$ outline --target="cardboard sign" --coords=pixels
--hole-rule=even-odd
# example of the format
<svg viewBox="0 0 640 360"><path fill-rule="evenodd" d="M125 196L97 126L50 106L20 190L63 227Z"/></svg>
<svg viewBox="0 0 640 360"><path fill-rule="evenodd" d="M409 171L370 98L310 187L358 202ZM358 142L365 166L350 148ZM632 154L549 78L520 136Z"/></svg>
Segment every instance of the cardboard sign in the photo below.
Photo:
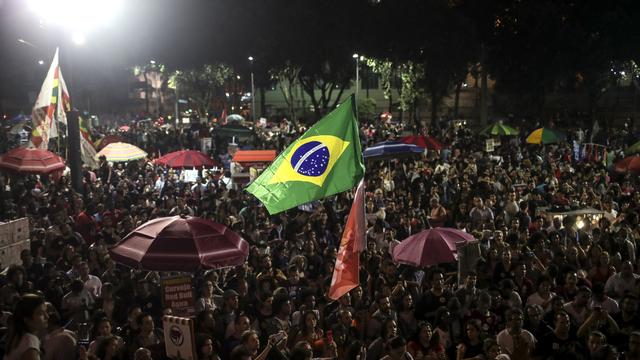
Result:
<svg viewBox="0 0 640 360"><path fill-rule="evenodd" d="M171 308L174 314L180 316L195 316L195 300L193 291L192 278L189 276L181 276L179 277L166 278L162 280L163 301L165 307Z"/></svg>
<svg viewBox="0 0 640 360"><path fill-rule="evenodd" d="M488 152L493 152L495 146L494 139L487 139L486 142L485 147L485 151Z"/></svg>
<svg viewBox="0 0 640 360"><path fill-rule="evenodd" d="M466 278L467 275L470 271L475 269L477 261L481 256L479 241L475 240L460 244L456 244L458 259L458 284L462 284Z"/></svg>
<svg viewBox="0 0 640 360"><path fill-rule="evenodd" d="M169 316L164 316L163 320L164 338L166 354L170 359L191 360L196 360L196 351L194 331L194 323L193 319L181 317Z"/></svg>
<svg viewBox="0 0 640 360"><path fill-rule="evenodd" d="M208 138L202 138L201 141L201 152L208 154L209 152L212 148L212 138L210 137L206 137Z"/></svg>

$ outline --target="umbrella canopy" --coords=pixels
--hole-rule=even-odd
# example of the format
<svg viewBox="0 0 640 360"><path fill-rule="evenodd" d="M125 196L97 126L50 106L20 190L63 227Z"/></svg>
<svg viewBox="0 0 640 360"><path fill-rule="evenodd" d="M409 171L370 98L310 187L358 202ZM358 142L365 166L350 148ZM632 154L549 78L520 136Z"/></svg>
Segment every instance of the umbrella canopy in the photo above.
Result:
<svg viewBox="0 0 640 360"><path fill-rule="evenodd" d="M625 150L625 154L629 155L633 154L640 153L640 141L638 141Z"/></svg>
<svg viewBox="0 0 640 360"><path fill-rule="evenodd" d="M547 128L540 128L535 130L527 137L526 142L532 144L543 144L556 143L564 139L564 135L558 131Z"/></svg>
<svg viewBox="0 0 640 360"><path fill-rule="evenodd" d="M409 237L404 240L393 249L393 258L396 263L406 264L422 267L457 261L456 244L464 243L475 239L471 234L452 228L434 228L425 230Z"/></svg>
<svg viewBox="0 0 640 360"><path fill-rule="evenodd" d="M130 127L126 125L125 125L118 127L118 130L122 132L126 132L130 130Z"/></svg>
<svg viewBox="0 0 640 360"><path fill-rule="evenodd" d="M412 144L420 147L425 149L434 150L440 150L444 147L439 141L434 138L430 136L419 135L415 136L414 135L410 136L405 136L400 138L399 141L406 144Z"/></svg>
<svg viewBox="0 0 640 360"><path fill-rule="evenodd" d="M386 141L372 145L374 146L369 147L363 151L363 157L367 160L377 160L415 156L423 153L423 148L413 144L408 144L392 141Z"/></svg>
<svg viewBox="0 0 640 360"><path fill-rule="evenodd" d="M516 136L520 133L518 130L512 127L499 122L488 126L479 133L486 136Z"/></svg>
<svg viewBox="0 0 640 360"><path fill-rule="evenodd" d="M216 161L199 151L193 150L181 150L179 151L171 152L155 160L156 164L164 165L173 168L213 167L220 166Z"/></svg>
<svg viewBox="0 0 640 360"><path fill-rule="evenodd" d="M0 156L0 168L14 172L21 173L46 174L65 169L65 164L63 159L59 156L47 150L28 148L15 148Z"/></svg>
<svg viewBox="0 0 640 360"><path fill-rule="evenodd" d="M245 121L244 117L238 114L232 114L228 116L227 115L226 121L229 122L241 122Z"/></svg>
<svg viewBox="0 0 640 360"><path fill-rule="evenodd" d="M220 268L243 264L248 256L249 244L237 234L225 226L201 218L174 216L154 219L142 225L134 230L109 250L111 257L117 262L130 267L156 271L177 271L194 272L200 269Z"/></svg>
<svg viewBox="0 0 640 360"><path fill-rule="evenodd" d="M634 156L629 156L617 162L614 167L614 171L621 173L631 173L640 174L640 158L639 154Z"/></svg>
<svg viewBox="0 0 640 360"><path fill-rule="evenodd" d="M124 139L119 136L115 135L108 135L104 137L95 141L94 145L98 151L99 150L112 143L120 142L124 142Z"/></svg>
<svg viewBox="0 0 640 360"><path fill-rule="evenodd" d="M99 159L99 157L104 155L108 161L115 162L125 162L140 159L146 157L147 153L141 149L133 145L127 143L119 142L115 142L117 143L112 143L106 146L95 155L95 159Z"/></svg>
<svg viewBox="0 0 640 360"><path fill-rule="evenodd" d="M240 150L235 152L232 159L233 162L244 163L267 163L271 162L275 159L277 155L276 150Z"/></svg>
<svg viewBox="0 0 640 360"><path fill-rule="evenodd" d="M10 124L11 123L26 122L32 121L31 120L31 116L22 114L21 114L9 119Z"/></svg>
<svg viewBox="0 0 640 360"><path fill-rule="evenodd" d="M218 127L214 130L215 136L222 137L251 137L254 133L252 129L243 126L235 123L226 125Z"/></svg>

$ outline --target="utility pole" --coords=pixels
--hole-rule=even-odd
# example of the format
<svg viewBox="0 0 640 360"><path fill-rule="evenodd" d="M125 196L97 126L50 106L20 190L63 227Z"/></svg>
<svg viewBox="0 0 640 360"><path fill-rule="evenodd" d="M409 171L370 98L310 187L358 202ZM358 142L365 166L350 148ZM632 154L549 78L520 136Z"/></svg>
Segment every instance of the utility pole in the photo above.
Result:
<svg viewBox="0 0 640 360"><path fill-rule="evenodd" d="M484 127L488 122L488 73L486 63L486 49L484 43L481 46L481 80L480 113L480 125Z"/></svg>
<svg viewBox="0 0 640 360"><path fill-rule="evenodd" d="M83 195L84 195L84 190L82 184L82 165L80 143L79 118L77 109L74 109L67 113L68 135L68 158L71 175L72 186L75 191Z"/></svg>

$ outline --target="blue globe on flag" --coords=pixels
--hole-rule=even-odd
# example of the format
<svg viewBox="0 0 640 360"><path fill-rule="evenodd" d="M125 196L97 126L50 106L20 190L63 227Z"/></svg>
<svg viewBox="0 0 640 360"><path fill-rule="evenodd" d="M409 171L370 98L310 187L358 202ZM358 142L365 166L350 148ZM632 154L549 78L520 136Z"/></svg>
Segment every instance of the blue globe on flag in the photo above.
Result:
<svg viewBox="0 0 640 360"><path fill-rule="evenodd" d="M291 157L291 165L296 172L302 175L315 177L320 176L327 170L330 158L330 153L328 147L324 144L318 141L311 141L301 145L296 149Z"/></svg>

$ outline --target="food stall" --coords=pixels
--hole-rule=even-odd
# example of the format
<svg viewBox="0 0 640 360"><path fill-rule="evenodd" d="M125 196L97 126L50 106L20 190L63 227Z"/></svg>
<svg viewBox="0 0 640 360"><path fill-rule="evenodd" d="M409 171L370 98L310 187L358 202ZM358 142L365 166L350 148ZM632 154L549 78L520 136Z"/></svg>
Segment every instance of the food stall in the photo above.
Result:
<svg viewBox="0 0 640 360"><path fill-rule="evenodd" d="M554 220L552 219L558 218L562 221L569 216L575 218L575 224L578 229L582 229L587 223L592 225L588 227L592 227L593 225L597 225L598 221L603 217L604 211L592 208L586 208L564 211L559 211L553 208L547 208L543 209L540 209L540 213L547 216L549 220Z"/></svg>
<svg viewBox="0 0 640 360"><path fill-rule="evenodd" d="M246 184L255 179L277 156L276 150L239 150L234 153L230 166L232 182L235 184Z"/></svg>

